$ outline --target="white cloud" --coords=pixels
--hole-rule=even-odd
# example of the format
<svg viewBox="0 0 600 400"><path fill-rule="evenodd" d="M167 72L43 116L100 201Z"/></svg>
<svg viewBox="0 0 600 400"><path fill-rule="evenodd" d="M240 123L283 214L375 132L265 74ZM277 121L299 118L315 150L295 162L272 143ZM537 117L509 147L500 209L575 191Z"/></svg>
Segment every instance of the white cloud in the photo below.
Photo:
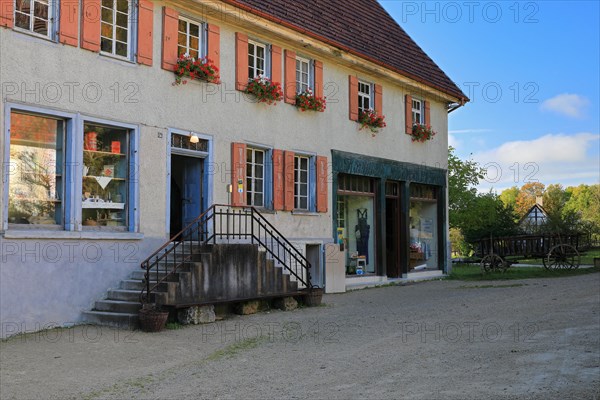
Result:
<svg viewBox="0 0 600 400"><path fill-rule="evenodd" d="M474 154L473 158L483 166L488 166L488 173L486 179L480 183L479 190L487 191L490 187L498 188L514 186L521 186L530 181L538 181L545 184L556 183L561 183L565 186L574 185L582 183L598 183L600 179L600 161L598 151L598 142L600 135L589 133L579 133L574 135L550 134L531 140L513 141L505 143L496 148Z"/></svg>
<svg viewBox="0 0 600 400"><path fill-rule="evenodd" d="M449 133L448 138L448 145L454 148L458 148L461 143L455 136Z"/></svg>
<svg viewBox="0 0 600 400"><path fill-rule="evenodd" d="M585 114L590 102L588 99L582 96L574 94L561 94L546 100L541 104L540 109L543 111L548 111L553 112L574 118L582 118Z"/></svg>

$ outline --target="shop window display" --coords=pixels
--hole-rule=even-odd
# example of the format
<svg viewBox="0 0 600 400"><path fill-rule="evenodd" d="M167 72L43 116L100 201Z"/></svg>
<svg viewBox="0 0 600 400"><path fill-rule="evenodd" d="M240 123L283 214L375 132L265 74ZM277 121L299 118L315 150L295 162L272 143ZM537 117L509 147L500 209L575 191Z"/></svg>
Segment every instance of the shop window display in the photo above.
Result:
<svg viewBox="0 0 600 400"><path fill-rule="evenodd" d="M338 221L344 221L344 227L338 227L342 230L341 234L347 249L346 272L349 275L354 275L375 274L374 233L374 201L373 197L365 196L340 196L340 203L343 203L343 208L338 205L338 209L345 215L338 215Z"/></svg>
<svg viewBox="0 0 600 400"><path fill-rule="evenodd" d="M435 270L439 269L438 260L438 253L437 201L434 188L429 186L421 185L413 185L411 189L410 220L410 260L409 271L431 270Z"/></svg>

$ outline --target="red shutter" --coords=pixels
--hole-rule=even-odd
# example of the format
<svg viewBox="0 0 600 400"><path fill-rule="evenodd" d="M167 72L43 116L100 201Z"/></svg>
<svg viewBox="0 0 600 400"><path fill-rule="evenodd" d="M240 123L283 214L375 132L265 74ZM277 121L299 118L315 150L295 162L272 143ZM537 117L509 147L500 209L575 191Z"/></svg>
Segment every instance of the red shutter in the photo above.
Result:
<svg viewBox="0 0 600 400"><path fill-rule="evenodd" d="M296 53L293 51L285 50L285 88L284 92L285 102L289 104L295 104L296 102L295 98L296 94Z"/></svg>
<svg viewBox="0 0 600 400"><path fill-rule="evenodd" d="M14 0L0 0L0 26L9 28L13 28L14 8Z"/></svg>
<svg viewBox="0 0 600 400"><path fill-rule="evenodd" d="M101 17L101 11L100 0L82 0L82 11L81 34L81 47L88 50L96 52L100 52L100 39Z"/></svg>
<svg viewBox="0 0 600 400"><path fill-rule="evenodd" d="M271 80L276 83L280 83L281 85L282 79L282 50L280 47L272 45L271 48Z"/></svg>
<svg viewBox="0 0 600 400"><path fill-rule="evenodd" d="M406 95L405 98L405 122L406 134L412 134L412 128L413 124L412 117L412 96L410 95Z"/></svg>
<svg viewBox="0 0 600 400"><path fill-rule="evenodd" d="M315 72L314 81L314 93L316 97L323 97L324 95L323 69L323 63L320 61L314 60L314 74Z"/></svg>
<svg viewBox="0 0 600 400"><path fill-rule="evenodd" d="M374 84L375 94L375 100L374 109L376 113L379 117L383 115L383 101L382 86L378 84Z"/></svg>
<svg viewBox="0 0 600 400"><path fill-rule="evenodd" d="M248 84L248 36L242 33L236 32L236 89L241 91L245 90Z"/></svg>
<svg viewBox="0 0 600 400"><path fill-rule="evenodd" d="M316 163L317 194L316 192L317 197L316 208L317 212L328 212L328 164L327 157L323 156L317 156Z"/></svg>
<svg viewBox="0 0 600 400"><path fill-rule="evenodd" d="M284 167L285 179L284 186L285 190L284 205L284 211L292 211L294 208L294 196L295 186L294 188L295 178L294 170L295 152L285 151L284 156Z"/></svg>
<svg viewBox="0 0 600 400"><path fill-rule="evenodd" d="M424 109L425 115L425 124L428 128L429 127L431 126L430 113L430 104L429 100L424 102L425 106L425 111Z"/></svg>
<svg viewBox="0 0 600 400"><path fill-rule="evenodd" d="M275 211L280 211L284 209L284 159L282 150L273 150L273 207Z"/></svg>
<svg viewBox="0 0 600 400"><path fill-rule="evenodd" d="M153 28L154 4L148 0L139 0L138 7L138 50L137 59L138 63L151 66L153 62Z"/></svg>
<svg viewBox="0 0 600 400"><path fill-rule="evenodd" d="M178 28L178 23L179 15L177 11L167 7L163 7L163 21L162 44L162 68L170 71L174 70L177 64L178 53L177 50Z"/></svg>
<svg viewBox="0 0 600 400"><path fill-rule="evenodd" d="M78 46L78 30L79 8L79 0L64 0L60 2L60 19L59 42L65 44L73 46Z"/></svg>
<svg viewBox="0 0 600 400"><path fill-rule="evenodd" d="M212 24L208 24L207 28L208 56L207 58L213 62L216 67L220 69L220 27L216 25Z"/></svg>
<svg viewBox="0 0 600 400"><path fill-rule="evenodd" d="M246 205L246 145L243 143L232 143L232 158L231 156L232 164L232 194L231 199L232 205L240 207ZM240 194L240 187L242 188L242 192Z"/></svg>
<svg viewBox="0 0 600 400"><path fill-rule="evenodd" d="M354 121L358 121L358 116L359 118L358 111L359 110L358 103L358 78L354 76L349 76L349 116L350 120Z"/></svg>

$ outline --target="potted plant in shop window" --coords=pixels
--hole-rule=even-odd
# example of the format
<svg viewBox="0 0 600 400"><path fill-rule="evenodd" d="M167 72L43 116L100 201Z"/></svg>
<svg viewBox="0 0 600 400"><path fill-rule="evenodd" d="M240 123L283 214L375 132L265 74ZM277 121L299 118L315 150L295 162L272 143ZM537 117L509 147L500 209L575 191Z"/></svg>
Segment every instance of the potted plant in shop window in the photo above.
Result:
<svg viewBox="0 0 600 400"><path fill-rule="evenodd" d="M174 71L176 78L175 85L184 84L188 83L183 77L188 77L191 79L202 80L211 83L220 84L219 68L215 65L213 61L205 57L198 59L190 57L187 53L177 59L177 63Z"/></svg>
<svg viewBox="0 0 600 400"><path fill-rule="evenodd" d="M257 99L259 103L266 103L270 105L274 105L283 99L283 91L280 83L271 81L270 79L259 75L250 81L245 91L245 93L254 95Z"/></svg>
<svg viewBox="0 0 600 400"><path fill-rule="evenodd" d="M424 142L433 138L437 133L429 125L415 124L412 129L412 132L410 133L413 142Z"/></svg>
<svg viewBox="0 0 600 400"><path fill-rule="evenodd" d="M373 137L378 133L379 129L388 126L385 122L385 116L378 116L374 110L369 109L365 111L360 111L358 121L361 125L361 129L369 128L372 133Z"/></svg>
<svg viewBox="0 0 600 400"><path fill-rule="evenodd" d="M310 110L321 112L324 112L326 108L326 97L319 97L315 96L312 90L309 89L296 95L296 101L295 105L303 112Z"/></svg>

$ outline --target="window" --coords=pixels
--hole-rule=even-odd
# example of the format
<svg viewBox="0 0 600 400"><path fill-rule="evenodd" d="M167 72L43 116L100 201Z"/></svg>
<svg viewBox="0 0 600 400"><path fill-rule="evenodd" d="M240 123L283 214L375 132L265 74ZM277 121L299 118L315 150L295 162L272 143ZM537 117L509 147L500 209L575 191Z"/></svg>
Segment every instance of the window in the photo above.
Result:
<svg viewBox="0 0 600 400"><path fill-rule="evenodd" d="M79 119L78 115L56 111L51 112L28 106L10 105L10 123L5 135L9 160L5 169L4 181L8 184L2 187L6 210L2 223L3 229L25 229L78 231L87 230L136 231L139 225L138 192L136 173L138 131L135 125L119 125L95 118L85 117Z"/></svg>
<svg viewBox="0 0 600 400"><path fill-rule="evenodd" d="M310 158L306 156L295 156L294 163L294 208L300 210L309 210L309 170Z"/></svg>
<svg viewBox="0 0 600 400"><path fill-rule="evenodd" d="M371 95L372 91L371 84L359 81L358 86L358 96L359 112L365 112L372 109L372 104Z"/></svg>
<svg viewBox="0 0 600 400"><path fill-rule="evenodd" d="M247 148L246 176L247 200L247 205L252 206L261 207L265 207L265 151L260 149L251 148Z"/></svg>
<svg viewBox="0 0 600 400"><path fill-rule="evenodd" d="M64 120L43 116L19 113L12 111L11 116L10 143L10 168L8 198L8 222L12 224L45 226L56 225L62 225L64 220L63 207L64 190L63 181L65 130L66 124Z"/></svg>
<svg viewBox="0 0 600 400"><path fill-rule="evenodd" d="M297 93L307 92L311 87L310 78L310 61L306 59L302 58L296 58L296 87Z"/></svg>
<svg viewBox="0 0 600 400"><path fill-rule="evenodd" d="M423 103L421 100L413 99L412 102L412 114L413 124L422 124L424 123L423 112Z"/></svg>
<svg viewBox="0 0 600 400"><path fill-rule="evenodd" d="M131 40L131 30L130 19L131 7L130 0L102 0L101 13L101 52L126 58L130 58Z"/></svg>
<svg viewBox="0 0 600 400"><path fill-rule="evenodd" d="M102 229L106 227L121 230L128 226L128 213L129 193L128 186L130 173L129 172L129 130L116 127L87 123L84 126L82 193L82 222L85 229Z"/></svg>
<svg viewBox="0 0 600 400"><path fill-rule="evenodd" d="M248 67L249 65L248 76L250 80L251 80L260 75L262 76L266 76L266 59L267 49L266 45L252 41L248 41Z"/></svg>
<svg viewBox="0 0 600 400"><path fill-rule="evenodd" d="M52 32L53 26L53 15L54 1L44 0L15 0L15 27L17 27L31 32L51 38L53 34Z"/></svg>
<svg viewBox="0 0 600 400"><path fill-rule="evenodd" d="M187 54L196 59L203 57L202 40L203 24L180 17L178 27L178 57Z"/></svg>

